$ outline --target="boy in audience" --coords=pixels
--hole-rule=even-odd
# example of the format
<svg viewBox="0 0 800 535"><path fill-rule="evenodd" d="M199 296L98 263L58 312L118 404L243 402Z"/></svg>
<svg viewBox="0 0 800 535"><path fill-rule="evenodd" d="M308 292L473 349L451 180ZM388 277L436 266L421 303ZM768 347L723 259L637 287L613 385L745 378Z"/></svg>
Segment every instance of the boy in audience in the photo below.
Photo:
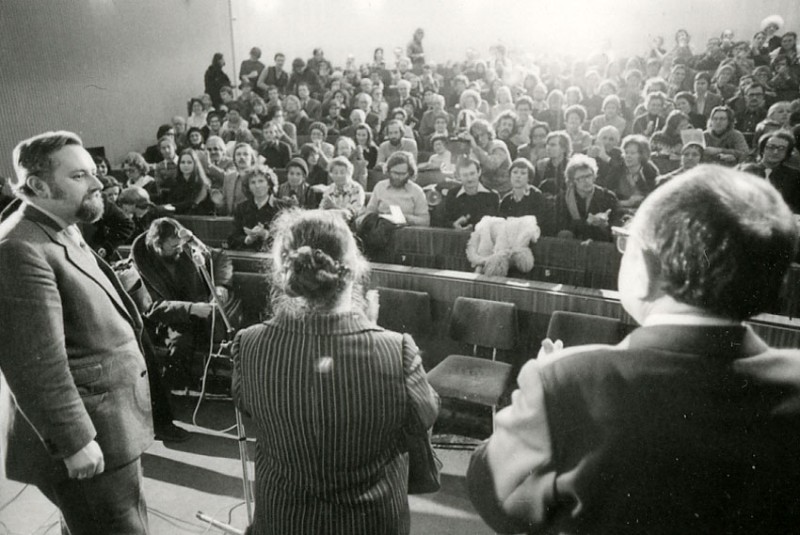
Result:
<svg viewBox="0 0 800 535"><path fill-rule="evenodd" d="M423 163L418 166L418 170L422 171L433 170L440 170L444 164L451 164L452 155L451 154L447 147L448 138L443 135L435 135L430 139L434 154L429 158L428 162Z"/></svg>
<svg viewBox="0 0 800 535"><path fill-rule="evenodd" d="M302 208L313 209L319 206L321 199L320 193L310 186L306 181L309 171L307 162L301 158L292 158L286 166L287 174L287 181L278 187L278 197L293 206Z"/></svg>
<svg viewBox="0 0 800 535"><path fill-rule="evenodd" d="M260 149L259 153L264 159L265 164L274 169L284 169L291 159L291 149L289 145L279 139L278 126L272 122L268 122L263 129L264 141Z"/></svg>
<svg viewBox="0 0 800 535"><path fill-rule="evenodd" d="M220 138L221 136L226 142L235 140L237 132L248 130L248 122L244 120L241 114L241 109L237 103L231 102L228 106L228 110L227 119L222 126Z"/></svg>
<svg viewBox="0 0 800 535"><path fill-rule="evenodd" d="M460 187L449 190L445 202L445 218L448 225L457 230L473 230L484 216L498 216L499 198L496 193L486 188L481 182L481 165L478 160L470 158L461 158L457 163L457 177L461 183Z"/></svg>

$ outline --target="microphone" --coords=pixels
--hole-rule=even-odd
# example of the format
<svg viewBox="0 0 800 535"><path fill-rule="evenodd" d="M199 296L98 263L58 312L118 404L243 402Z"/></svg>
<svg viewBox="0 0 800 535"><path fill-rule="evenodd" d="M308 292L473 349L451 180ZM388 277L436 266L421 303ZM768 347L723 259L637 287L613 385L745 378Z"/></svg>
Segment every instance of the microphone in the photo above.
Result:
<svg viewBox="0 0 800 535"><path fill-rule="evenodd" d="M184 245L187 244L192 246L204 254L210 255L210 251L208 247L198 238L189 230L185 228L181 228L178 232L178 236L181 241Z"/></svg>

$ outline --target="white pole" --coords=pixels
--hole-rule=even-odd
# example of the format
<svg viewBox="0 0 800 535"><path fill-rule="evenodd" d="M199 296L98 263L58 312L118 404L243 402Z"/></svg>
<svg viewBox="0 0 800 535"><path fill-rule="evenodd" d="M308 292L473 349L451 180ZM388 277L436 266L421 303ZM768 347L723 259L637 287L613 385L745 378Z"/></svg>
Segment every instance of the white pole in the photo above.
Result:
<svg viewBox="0 0 800 535"><path fill-rule="evenodd" d="M231 55L231 60L233 76L232 83L234 94L238 95L239 79L237 75L236 58L234 23L233 6L233 0L228 0L229 17L230 25Z"/></svg>

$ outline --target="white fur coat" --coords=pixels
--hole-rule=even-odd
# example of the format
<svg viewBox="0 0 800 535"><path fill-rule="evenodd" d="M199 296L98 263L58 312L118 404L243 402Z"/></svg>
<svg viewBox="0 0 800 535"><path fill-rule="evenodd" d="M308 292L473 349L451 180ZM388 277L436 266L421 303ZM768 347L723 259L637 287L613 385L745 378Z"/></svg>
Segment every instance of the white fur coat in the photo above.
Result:
<svg viewBox="0 0 800 535"><path fill-rule="evenodd" d="M468 259L477 272L489 275L506 276L510 267L514 267L525 274L533 268L534 260L530 245L536 242L540 236L541 232L535 216L525 216L517 218L503 218L485 216L476 226L468 243L466 253Z"/></svg>

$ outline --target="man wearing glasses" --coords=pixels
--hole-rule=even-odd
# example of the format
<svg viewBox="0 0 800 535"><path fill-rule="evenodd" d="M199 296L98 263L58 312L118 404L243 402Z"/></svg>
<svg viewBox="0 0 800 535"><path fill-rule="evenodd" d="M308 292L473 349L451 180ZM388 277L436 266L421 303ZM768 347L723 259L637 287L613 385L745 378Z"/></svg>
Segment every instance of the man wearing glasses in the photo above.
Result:
<svg viewBox="0 0 800 535"><path fill-rule="evenodd" d="M758 145L759 159L756 163L742 164L741 170L767 179L782 195L785 201L796 215L800 212L800 171L785 164L792 154L795 143L791 133L784 131L776 131L763 135Z"/></svg>
<svg viewBox="0 0 800 535"><path fill-rule="evenodd" d="M742 132L749 145L753 146L758 141L752 139L757 125L766 118L767 111L765 105L766 89L760 82L753 82L744 90L745 100L744 109L736 114L735 119L735 128Z"/></svg>
<svg viewBox="0 0 800 535"><path fill-rule="evenodd" d="M781 195L766 181L722 166L699 166L659 188L644 201L627 228L616 230L622 257L618 282L623 309L641 326L616 346L580 346L545 354L523 365L511 405L496 414L494 435L474 453L467 476L471 500L485 521L498 532L639 533L789 533L800 523L800 457L795 453L800 436L800 351L771 349L744 321L766 310L778 299L783 279L797 250L798 228Z"/></svg>

